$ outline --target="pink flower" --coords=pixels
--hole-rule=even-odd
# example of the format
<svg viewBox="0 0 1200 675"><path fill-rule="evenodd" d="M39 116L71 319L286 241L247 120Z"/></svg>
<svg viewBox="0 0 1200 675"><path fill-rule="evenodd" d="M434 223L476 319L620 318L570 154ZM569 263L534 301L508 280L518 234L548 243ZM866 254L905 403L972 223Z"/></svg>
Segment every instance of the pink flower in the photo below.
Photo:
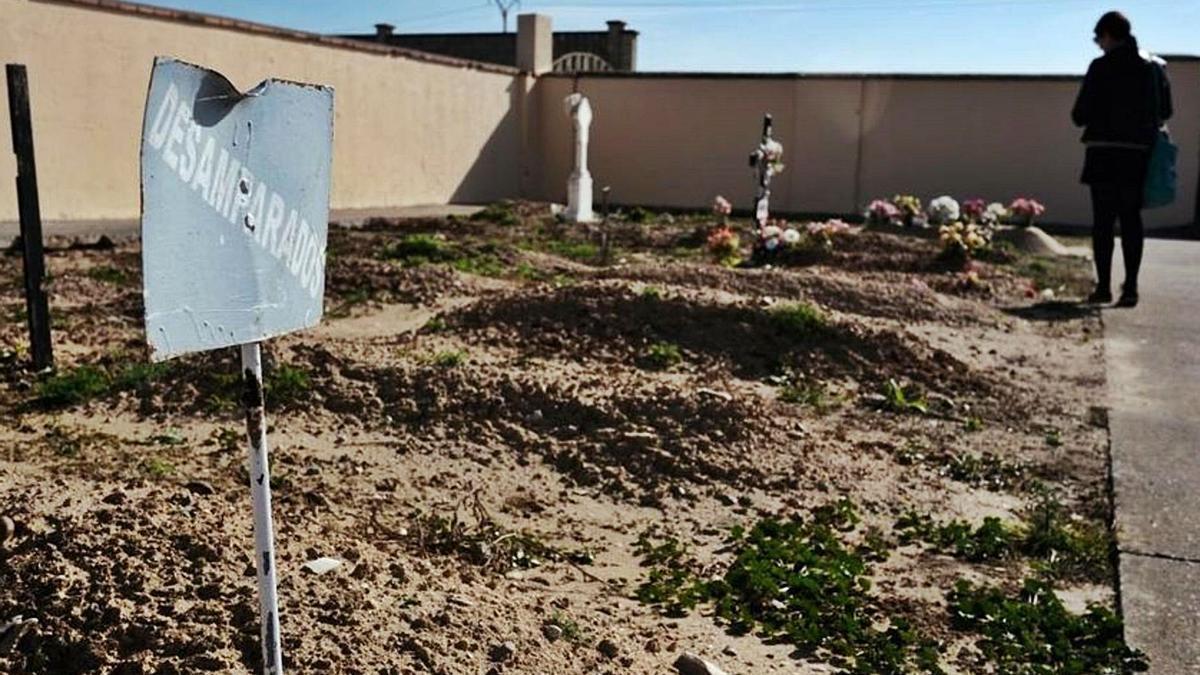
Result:
<svg viewBox="0 0 1200 675"><path fill-rule="evenodd" d="M1045 206L1036 200L1031 198L1019 197L1021 198L1014 199L1009 208L1012 213L1030 220L1041 215L1045 212Z"/></svg>
<svg viewBox="0 0 1200 675"><path fill-rule="evenodd" d="M962 203L962 214L969 219L973 221L979 221L984 214L987 205L985 199L976 198L967 200Z"/></svg>
<svg viewBox="0 0 1200 675"><path fill-rule="evenodd" d="M730 202L721 195L717 195L714 199L712 207L714 214L724 216L728 216L732 210L732 206Z"/></svg>

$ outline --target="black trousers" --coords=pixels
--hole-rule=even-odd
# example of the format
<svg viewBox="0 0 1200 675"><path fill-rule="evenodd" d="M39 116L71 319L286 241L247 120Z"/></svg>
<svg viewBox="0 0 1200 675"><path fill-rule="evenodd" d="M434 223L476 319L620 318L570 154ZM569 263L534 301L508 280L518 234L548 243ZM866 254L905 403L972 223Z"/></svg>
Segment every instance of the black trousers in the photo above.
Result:
<svg viewBox="0 0 1200 675"><path fill-rule="evenodd" d="M1121 244L1125 267L1124 292L1136 293L1144 243L1144 229L1141 213L1143 197L1143 186L1141 182L1136 183L1124 181L1119 183L1100 183L1091 185L1091 191L1094 219L1092 242L1098 285L1099 289L1110 289L1116 222L1120 221Z"/></svg>

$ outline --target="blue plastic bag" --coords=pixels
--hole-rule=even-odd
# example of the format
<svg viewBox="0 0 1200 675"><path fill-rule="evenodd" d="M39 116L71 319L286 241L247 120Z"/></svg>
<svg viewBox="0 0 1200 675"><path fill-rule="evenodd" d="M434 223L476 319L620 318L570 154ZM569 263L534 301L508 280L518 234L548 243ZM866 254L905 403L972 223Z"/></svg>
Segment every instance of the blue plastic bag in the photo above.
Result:
<svg viewBox="0 0 1200 675"><path fill-rule="evenodd" d="M1160 129L1151 151L1144 191L1144 208L1158 208L1172 204L1176 197L1178 179L1176 166L1178 154L1178 146L1173 143L1166 129Z"/></svg>

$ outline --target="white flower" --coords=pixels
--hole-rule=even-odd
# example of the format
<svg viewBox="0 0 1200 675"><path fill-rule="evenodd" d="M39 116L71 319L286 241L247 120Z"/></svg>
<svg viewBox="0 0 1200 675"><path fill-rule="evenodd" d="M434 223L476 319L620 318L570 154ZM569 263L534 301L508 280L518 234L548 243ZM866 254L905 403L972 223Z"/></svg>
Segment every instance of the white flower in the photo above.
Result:
<svg viewBox="0 0 1200 675"><path fill-rule="evenodd" d="M928 208L928 215L931 222L937 224L952 222L958 220L960 216L960 207L958 202L949 196L941 196L931 201Z"/></svg>
<svg viewBox="0 0 1200 675"><path fill-rule="evenodd" d="M794 228L788 228L783 231L782 238L784 242L790 245L798 243L801 237L799 231Z"/></svg>
<svg viewBox="0 0 1200 675"><path fill-rule="evenodd" d="M762 229L762 238L766 239L779 238L782 234L782 230L780 227L773 225L768 225Z"/></svg>
<svg viewBox="0 0 1200 675"><path fill-rule="evenodd" d="M1008 214L1007 208L1002 204L998 202L994 202L987 205L981 218L983 222L993 224L997 223L1005 219Z"/></svg>

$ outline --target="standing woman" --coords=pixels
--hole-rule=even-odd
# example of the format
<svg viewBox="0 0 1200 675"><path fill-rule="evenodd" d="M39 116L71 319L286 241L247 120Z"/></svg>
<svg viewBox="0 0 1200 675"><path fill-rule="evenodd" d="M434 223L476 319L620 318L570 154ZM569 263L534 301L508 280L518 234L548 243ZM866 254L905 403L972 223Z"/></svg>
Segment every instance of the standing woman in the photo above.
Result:
<svg viewBox="0 0 1200 675"><path fill-rule="evenodd" d="M1091 62L1072 112L1073 123L1085 128L1082 138L1086 151L1082 182L1090 186L1094 215L1093 246L1098 285L1088 299L1089 303L1111 303L1111 268L1114 249L1114 227L1119 218L1121 226L1121 242L1126 274L1118 306L1134 307L1138 300L1137 280L1142 256L1144 234L1141 213L1150 152L1157 137L1158 130L1173 113L1170 88L1160 60L1140 53L1128 19L1118 11L1103 14L1096 25L1094 41L1105 53Z"/></svg>

